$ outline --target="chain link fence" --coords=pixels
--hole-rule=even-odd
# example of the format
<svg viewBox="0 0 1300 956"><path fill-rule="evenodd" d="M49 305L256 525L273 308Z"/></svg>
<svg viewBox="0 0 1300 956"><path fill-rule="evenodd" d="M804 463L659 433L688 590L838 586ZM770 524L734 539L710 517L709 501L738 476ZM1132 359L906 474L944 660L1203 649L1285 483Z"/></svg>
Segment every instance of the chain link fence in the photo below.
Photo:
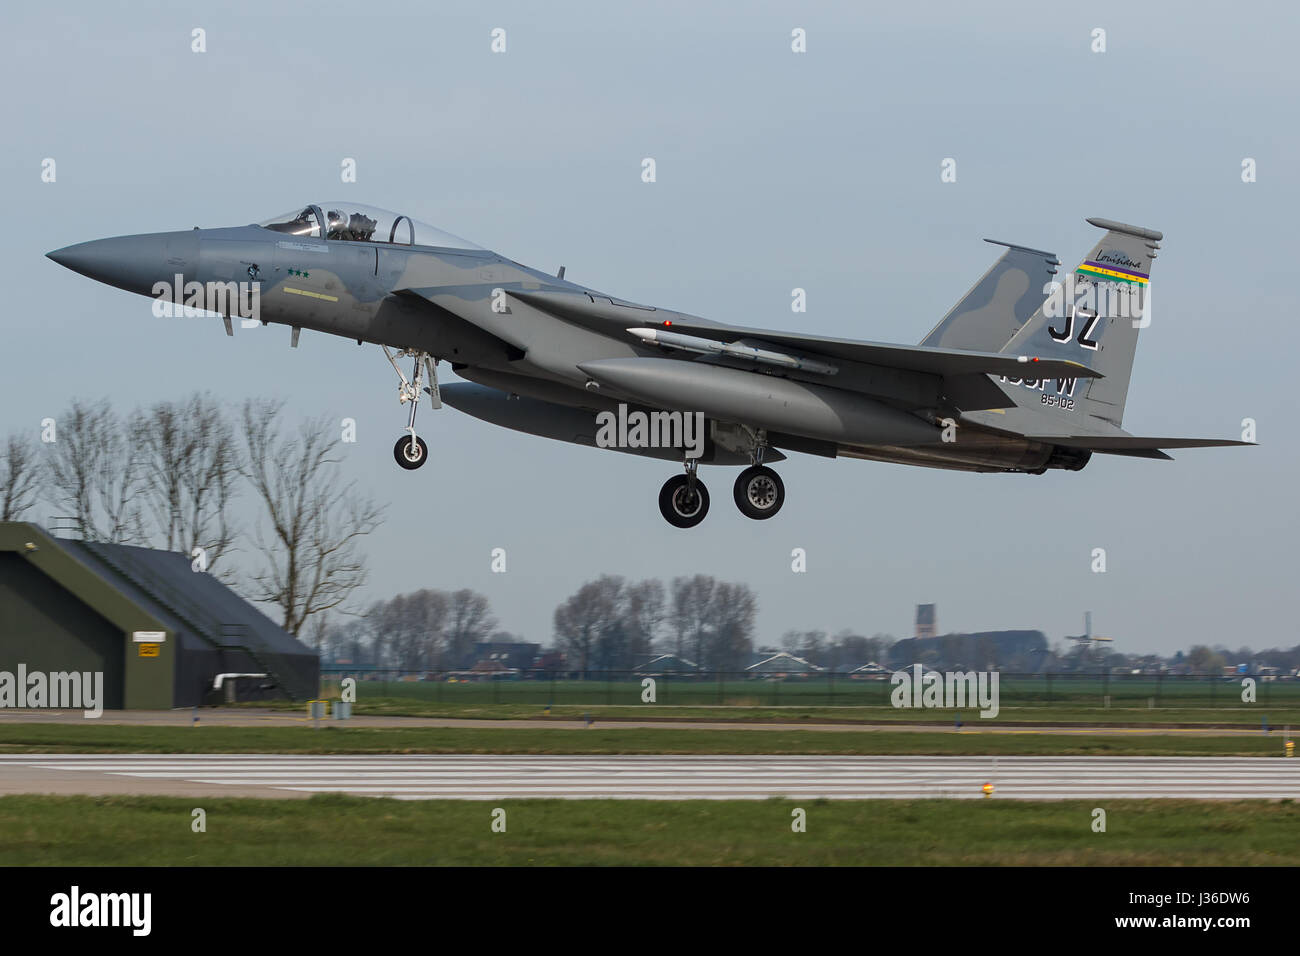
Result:
<svg viewBox="0 0 1300 956"><path fill-rule="evenodd" d="M359 698L392 698L467 705L510 704L548 706L640 705L652 694L655 704L674 706L719 707L891 707L891 674L819 673L812 675L758 676L745 672L647 673L632 671L579 673L534 671L493 674L324 668L322 696L337 698L342 678L356 679ZM1106 708L1230 707L1243 705L1244 674L1228 677L1213 675L1022 674L999 673L999 698L1001 707L1051 705ZM1253 677L1256 703L1300 706L1300 681L1294 677Z"/></svg>

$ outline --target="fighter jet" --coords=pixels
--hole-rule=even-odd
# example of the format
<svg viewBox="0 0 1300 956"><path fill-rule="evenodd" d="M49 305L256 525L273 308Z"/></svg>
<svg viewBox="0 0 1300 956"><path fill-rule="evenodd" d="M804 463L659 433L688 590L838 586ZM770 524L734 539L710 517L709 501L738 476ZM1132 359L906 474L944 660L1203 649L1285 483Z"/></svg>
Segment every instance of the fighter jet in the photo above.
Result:
<svg viewBox="0 0 1300 956"><path fill-rule="evenodd" d="M80 243L47 254L53 261L96 280L173 305L221 314L228 335L234 326L287 325L295 348L303 328L381 345L399 380L398 401L410 405L406 430L393 449L398 466L414 470L430 457L426 439L416 433L416 410L423 394L488 422L534 435L682 463L659 491L659 508L668 522L683 529L700 524L709 510L709 494L698 474L699 463L743 466L732 488L737 507L751 519L769 519L783 508L785 485L770 465L791 453L854 458L967 471L1042 474L1051 469L1080 470L1095 453L1166 459L1165 449L1249 443L1230 440L1139 437L1121 428L1137 337L1148 320L1150 271L1162 233L1100 218L1086 220L1106 233L1061 279L1055 254L1011 244L920 344L908 346L730 325L667 309L628 302L537 270L401 214L350 202L312 204L252 225L124 236ZM439 386L436 369L443 361L465 382ZM409 377L398 361L411 360Z"/></svg>

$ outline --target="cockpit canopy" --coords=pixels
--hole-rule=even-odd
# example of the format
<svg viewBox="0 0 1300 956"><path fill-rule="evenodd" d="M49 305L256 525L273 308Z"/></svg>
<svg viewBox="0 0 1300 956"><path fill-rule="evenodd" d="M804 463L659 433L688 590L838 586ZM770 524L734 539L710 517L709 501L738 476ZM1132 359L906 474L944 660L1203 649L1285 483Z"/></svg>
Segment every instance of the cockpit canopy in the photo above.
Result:
<svg viewBox="0 0 1300 956"><path fill-rule="evenodd" d="M258 223L263 228L287 234L332 240L479 250L480 246L402 214L354 202L331 202L302 208Z"/></svg>

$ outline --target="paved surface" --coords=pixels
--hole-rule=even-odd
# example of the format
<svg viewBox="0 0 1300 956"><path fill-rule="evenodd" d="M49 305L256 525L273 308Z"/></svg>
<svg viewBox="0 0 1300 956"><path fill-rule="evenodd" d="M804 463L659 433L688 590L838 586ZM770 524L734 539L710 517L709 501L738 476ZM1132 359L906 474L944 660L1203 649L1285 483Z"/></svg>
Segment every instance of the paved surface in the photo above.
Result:
<svg viewBox="0 0 1300 956"><path fill-rule="evenodd" d="M652 729L859 732L864 731L1020 734L1142 736L1256 736L1262 732L1258 727L1242 728L1193 727L1053 726L1012 725L1004 722L975 719L957 731L947 722L890 723L725 721L675 720L596 720L591 726L605 730L630 729ZM138 726L193 726L191 709L170 710L105 711L100 718L88 721L80 710L0 709L0 727L7 723ZM587 727L583 719L551 718L478 719L462 718L383 716L356 716L343 723L323 718L321 725L366 728L445 728L578 730ZM199 726L310 727L314 722L301 712L250 708L218 708L198 710Z"/></svg>
<svg viewBox="0 0 1300 956"><path fill-rule="evenodd" d="M289 797L331 792L413 799L501 799L535 797L587 798L718 799L786 797L871 798L982 797L981 786L992 781L997 799L1175 798L1223 799L1300 797L1300 761L1282 758L936 757L892 756L831 757L719 756L257 755L0 755L0 793L148 794Z"/></svg>

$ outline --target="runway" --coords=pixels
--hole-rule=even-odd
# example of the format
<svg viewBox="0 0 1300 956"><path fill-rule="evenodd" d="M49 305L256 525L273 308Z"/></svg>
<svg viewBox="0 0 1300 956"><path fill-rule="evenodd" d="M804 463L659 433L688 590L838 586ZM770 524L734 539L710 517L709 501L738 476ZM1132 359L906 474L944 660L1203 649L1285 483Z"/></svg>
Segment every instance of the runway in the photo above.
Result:
<svg viewBox="0 0 1300 956"><path fill-rule="evenodd" d="M771 797L856 799L983 798L982 785L993 783L995 799L1189 798L1198 799L1300 798L1300 760L1277 758L1167 757L721 756L259 755L0 755L0 794L29 793L303 797L318 793L340 793L408 799L499 800L529 798L762 799Z"/></svg>

